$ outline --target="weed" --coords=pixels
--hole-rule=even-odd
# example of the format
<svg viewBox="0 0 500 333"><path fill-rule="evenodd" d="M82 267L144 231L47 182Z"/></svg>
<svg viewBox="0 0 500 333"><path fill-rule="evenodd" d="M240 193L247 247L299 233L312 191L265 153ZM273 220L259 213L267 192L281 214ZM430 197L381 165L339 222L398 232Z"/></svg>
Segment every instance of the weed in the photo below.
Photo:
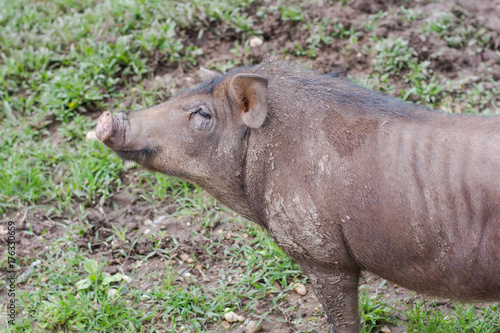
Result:
<svg viewBox="0 0 500 333"><path fill-rule="evenodd" d="M401 19L404 22L412 22L416 20L420 19L424 16L422 11L417 9L402 7L400 7L400 11Z"/></svg>
<svg viewBox="0 0 500 333"><path fill-rule="evenodd" d="M305 20L305 16L303 10L297 5L282 5L278 7L281 12L281 19L284 21L303 21Z"/></svg>
<svg viewBox="0 0 500 333"><path fill-rule="evenodd" d="M298 57L304 55L312 58L316 57L319 50L326 46L330 45L335 38L342 39L349 38L350 44L351 45L357 44L357 39L358 33L355 31L353 26L350 26L349 29L345 29L344 24L337 22L330 22L327 18L323 18L319 21L315 22L306 22L301 28L301 30L309 32L309 36L306 40L306 49L298 42L295 47L295 53Z"/></svg>
<svg viewBox="0 0 500 333"><path fill-rule="evenodd" d="M438 310L437 302L428 303L424 301L417 301L410 305L406 304L407 312L400 312L408 318L405 324L409 332L443 332L450 333L459 331L470 332L484 332L493 333L497 332L500 324L500 317L497 313L490 311L482 312L486 318L479 318L475 316L475 310L473 305L467 305L455 304L453 311L446 314Z"/></svg>
<svg viewBox="0 0 500 333"><path fill-rule="evenodd" d="M386 17L389 13L385 11L380 11L375 14L370 15L367 21L364 26L364 31L367 32L372 32L378 25L379 21L380 21Z"/></svg>
<svg viewBox="0 0 500 333"><path fill-rule="evenodd" d="M113 231L114 233L118 238L121 242L125 242L128 229L127 226L117 226L114 224L112 224Z"/></svg>
<svg viewBox="0 0 500 333"><path fill-rule="evenodd" d="M124 276L117 274L113 276L106 276L101 272L102 265L93 260L83 258L81 252L74 248L64 251L54 248L52 254L42 259L46 270L43 280L36 272L35 277L43 287L34 293L21 292L19 300L23 315L11 329L15 332L26 328L28 332L39 331L28 323L36 322L41 331L65 329L75 331L80 331L89 329L98 330L104 330L115 329L125 331L141 331L142 323L146 319L141 310L135 309L127 305L128 299L119 292L109 293L113 285L124 281ZM87 271L88 277L78 280L81 276L80 269Z"/></svg>
<svg viewBox="0 0 500 333"><path fill-rule="evenodd" d="M398 74L409 67L411 62L415 62L415 51L409 45L408 41L398 38L395 39L383 39L376 43L374 47L376 54L373 63L373 70L379 73L386 73L392 76Z"/></svg>
<svg viewBox="0 0 500 333"><path fill-rule="evenodd" d="M442 36L446 35L453 27L455 22L455 19L452 13L446 12L440 12L435 14L433 19L429 20L427 23L422 26L422 32L435 32Z"/></svg>
<svg viewBox="0 0 500 333"><path fill-rule="evenodd" d="M375 329L382 326L387 323L394 323L397 321L393 318L391 318L390 311L390 307L386 306L382 300L382 296L378 295L370 296L365 292L360 292L360 304L359 306L363 323L363 328L362 332L371 332Z"/></svg>
<svg viewBox="0 0 500 333"><path fill-rule="evenodd" d="M470 24L466 23L464 16L456 17L451 13L447 12L441 12L436 14L434 18L427 21L427 23L422 26L422 31L427 33L434 32L440 35L442 39L446 41L449 47L456 48L461 48L465 46L471 47L469 46L477 45L476 53L481 53L491 42L492 35L483 28L478 28Z"/></svg>

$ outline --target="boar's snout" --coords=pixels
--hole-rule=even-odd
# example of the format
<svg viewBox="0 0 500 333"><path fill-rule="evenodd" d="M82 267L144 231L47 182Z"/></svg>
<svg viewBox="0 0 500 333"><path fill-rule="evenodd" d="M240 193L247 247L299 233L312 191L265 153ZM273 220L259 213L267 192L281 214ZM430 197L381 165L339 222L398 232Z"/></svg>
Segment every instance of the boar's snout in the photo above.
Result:
<svg viewBox="0 0 500 333"><path fill-rule="evenodd" d="M152 168L151 163L158 151L158 145L152 133L155 131L155 124L159 121L154 117L148 116L147 109L135 112L120 112L113 116L110 112L105 112L99 117L96 128L96 134L97 138L114 151L124 160L132 160L146 167Z"/></svg>
<svg viewBox="0 0 500 333"><path fill-rule="evenodd" d="M98 139L105 143L107 142L112 135L113 131L113 117L111 113L107 111L106 111L99 117L96 129L96 135Z"/></svg>
<svg viewBox="0 0 500 333"><path fill-rule="evenodd" d="M140 137L141 128L140 124L136 124L132 129L129 117L127 112L123 113L123 112L117 114L113 116L110 112L106 111L99 117L96 128L96 137L109 147L117 152L124 151L133 151L142 149L145 141L144 139Z"/></svg>

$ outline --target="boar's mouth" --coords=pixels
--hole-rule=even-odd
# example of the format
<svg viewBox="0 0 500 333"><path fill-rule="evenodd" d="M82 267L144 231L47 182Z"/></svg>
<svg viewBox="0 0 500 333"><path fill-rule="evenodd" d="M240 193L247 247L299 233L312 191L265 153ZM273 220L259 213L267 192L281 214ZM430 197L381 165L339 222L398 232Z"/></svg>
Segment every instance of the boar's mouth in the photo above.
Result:
<svg viewBox="0 0 500 333"><path fill-rule="evenodd" d="M135 150L114 150L119 156L122 160L127 161L134 161L139 163L142 165L147 164L148 159L153 155L156 153L156 149L152 148L141 148L143 149Z"/></svg>
<svg viewBox="0 0 500 333"><path fill-rule="evenodd" d="M130 123L128 113L120 113L114 116L111 115L111 113L106 111L99 117L96 129L96 137L117 153L121 159L134 161L143 165L146 164L150 156L157 153L157 149L153 147L149 147L145 145L145 139L140 137L139 133L134 133ZM141 132L137 128L134 132Z"/></svg>

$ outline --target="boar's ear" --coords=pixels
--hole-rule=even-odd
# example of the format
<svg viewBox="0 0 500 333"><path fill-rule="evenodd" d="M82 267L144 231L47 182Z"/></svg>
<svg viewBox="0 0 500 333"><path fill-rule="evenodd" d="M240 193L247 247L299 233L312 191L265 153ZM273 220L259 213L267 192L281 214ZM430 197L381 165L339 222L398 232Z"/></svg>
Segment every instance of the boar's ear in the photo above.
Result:
<svg viewBox="0 0 500 333"><path fill-rule="evenodd" d="M202 81L209 81L214 78L221 75L221 74L215 71L202 67L200 67L199 73L199 77L200 77Z"/></svg>
<svg viewBox="0 0 500 333"><path fill-rule="evenodd" d="M242 73L234 76L231 81L229 88L229 96L232 104L235 108L237 114L241 115L241 118L244 124L251 128L259 128L263 123L267 115L268 107L267 93L268 87L268 79L262 76L255 74Z"/></svg>

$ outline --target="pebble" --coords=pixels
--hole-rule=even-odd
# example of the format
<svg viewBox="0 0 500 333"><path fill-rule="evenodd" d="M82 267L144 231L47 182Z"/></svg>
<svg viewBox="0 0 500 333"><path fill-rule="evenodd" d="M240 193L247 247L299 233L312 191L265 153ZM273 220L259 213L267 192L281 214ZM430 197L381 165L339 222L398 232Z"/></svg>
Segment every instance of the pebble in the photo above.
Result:
<svg viewBox="0 0 500 333"><path fill-rule="evenodd" d="M245 321L246 318L242 316L238 315L235 312L231 311L226 313L225 312L224 318L229 322L241 322Z"/></svg>
<svg viewBox="0 0 500 333"><path fill-rule="evenodd" d="M180 255L180 259L184 261L187 261L190 257L189 255L185 253L181 253Z"/></svg>
<svg viewBox="0 0 500 333"><path fill-rule="evenodd" d="M386 333L391 333L392 331L386 326L384 326L380 328L379 332Z"/></svg>
<svg viewBox="0 0 500 333"><path fill-rule="evenodd" d="M189 273L186 273L182 276L184 280L188 285L193 285L197 283L198 282L196 277L193 275Z"/></svg>
<svg viewBox="0 0 500 333"><path fill-rule="evenodd" d="M257 321L252 320L250 321L249 321L245 328L245 333L257 333L261 331L262 329L262 328L261 324L257 324Z"/></svg>
<svg viewBox="0 0 500 333"><path fill-rule="evenodd" d="M258 47L262 45L263 45L263 39L261 37L255 36L251 36L249 40L249 44L251 48Z"/></svg>
<svg viewBox="0 0 500 333"><path fill-rule="evenodd" d="M97 139L96 134L96 132L94 131L90 131L86 133L86 142L88 142L92 140L96 140Z"/></svg>
<svg viewBox="0 0 500 333"><path fill-rule="evenodd" d="M305 286L301 284L296 284L294 288L294 291L298 294L302 296L306 295L307 294L307 290Z"/></svg>
<svg viewBox="0 0 500 333"><path fill-rule="evenodd" d="M222 327L226 329L230 329L231 326L229 322L225 321L222 322Z"/></svg>
<svg viewBox="0 0 500 333"><path fill-rule="evenodd" d="M153 224L160 224L164 222L166 219L167 221L167 216L163 215L156 217L154 221L153 220Z"/></svg>
<svg viewBox="0 0 500 333"><path fill-rule="evenodd" d="M194 262L195 261L191 258L188 258L187 261L188 264L190 264Z"/></svg>

